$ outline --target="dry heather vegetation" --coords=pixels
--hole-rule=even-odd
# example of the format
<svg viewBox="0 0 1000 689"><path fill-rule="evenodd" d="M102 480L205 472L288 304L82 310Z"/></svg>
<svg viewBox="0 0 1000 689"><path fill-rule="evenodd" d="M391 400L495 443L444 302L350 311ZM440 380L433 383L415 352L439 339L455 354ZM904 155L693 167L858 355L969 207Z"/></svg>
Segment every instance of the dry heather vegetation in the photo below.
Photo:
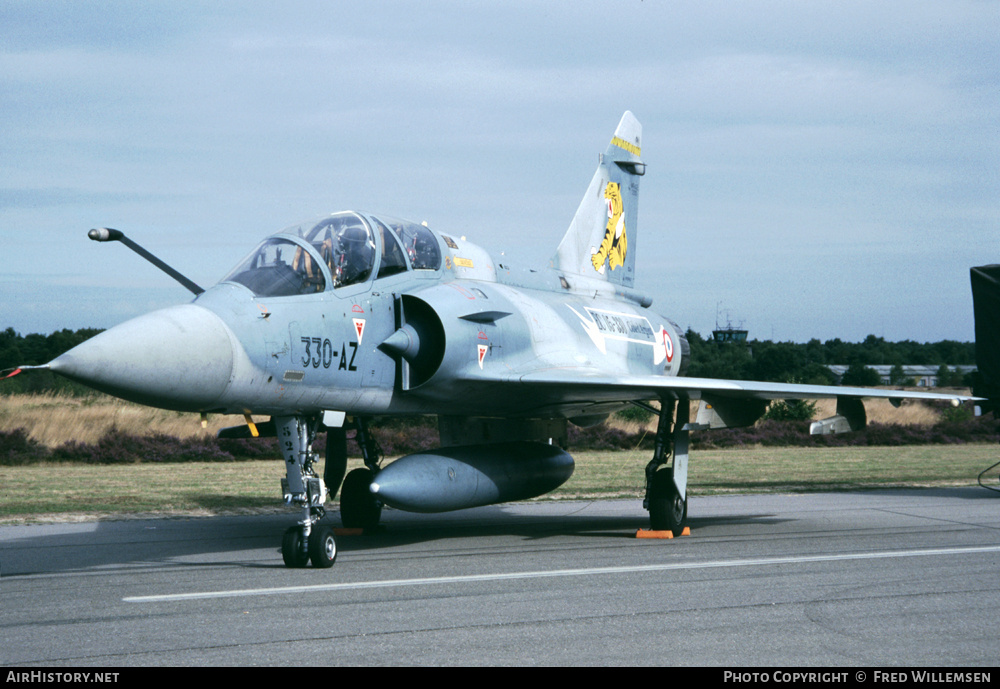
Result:
<svg viewBox="0 0 1000 689"><path fill-rule="evenodd" d="M203 429L197 414L175 412L150 408L102 395L83 397L47 393L41 394L0 396L0 433L24 428L29 438L51 449L71 441L93 444L114 428L138 435L162 434L182 438L205 435L214 436L220 428L242 424L244 419L239 416L214 415L209 417L207 427Z"/></svg>

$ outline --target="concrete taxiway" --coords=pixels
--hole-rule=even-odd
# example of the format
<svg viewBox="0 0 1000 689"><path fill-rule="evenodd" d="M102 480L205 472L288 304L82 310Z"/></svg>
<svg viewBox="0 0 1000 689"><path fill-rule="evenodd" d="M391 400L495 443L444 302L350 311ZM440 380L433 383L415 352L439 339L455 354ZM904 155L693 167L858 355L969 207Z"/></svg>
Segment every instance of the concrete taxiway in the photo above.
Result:
<svg viewBox="0 0 1000 689"><path fill-rule="evenodd" d="M541 502L487 507L441 515L414 515L386 509L377 534L340 537L338 561L331 570L285 569L277 546L296 514L0 527L0 664L12 666L267 665L534 664L538 665L996 665L1000 600L1000 496L977 487L788 495L695 496L691 504L692 536L670 540L635 539L635 531L647 523L639 501Z"/></svg>

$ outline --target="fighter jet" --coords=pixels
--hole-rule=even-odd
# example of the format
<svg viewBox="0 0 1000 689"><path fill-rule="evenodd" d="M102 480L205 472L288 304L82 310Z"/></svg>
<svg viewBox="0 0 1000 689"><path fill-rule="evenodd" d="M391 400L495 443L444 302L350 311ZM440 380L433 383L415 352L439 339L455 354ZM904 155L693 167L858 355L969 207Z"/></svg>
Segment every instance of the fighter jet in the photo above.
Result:
<svg viewBox="0 0 1000 689"><path fill-rule="evenodd" d="M693 430L752 425L774 399L837 398L837 415L812 425L814 434L858 430L866 424L862 398L965 400L962 396L873 389L688 378L689 346L679 326L653 308L654 298L636 288L637 206L640 180L645 173L639 121L628 111L619 122L572 221L547 265L519 269L459 236L380 214L341 211L292 225L263 240L215 286L205 290L151 256L114 229L91 230L92 240L125 242L164 268L196 296L191 302L149 313L107 330L41 367L123 399L170 410L244 415L248 424L221 432L226 436L277 435L286 470L281 489L286 503L302 511L282 539L282 557L288 567L332 567L338 553L334 532L325 516L327 502L340 490L340 516L345 527L372 527L378 523L383 505L418 512L438 512L535 497L559 487L573 472L573 459L564 449L567 423L588 427L633 403L659 414L655 450L645 472L645 503L652 529L678 531L686 525L689 433ZM370 425L381 416L437 415L442 447L398 459L384 466ZM346 430L355 428L365 466L346 475ZM313 442L322 431L328 433L324 472L321 478ZM690 419L689 402L700 402L695 420Z"/></svg>

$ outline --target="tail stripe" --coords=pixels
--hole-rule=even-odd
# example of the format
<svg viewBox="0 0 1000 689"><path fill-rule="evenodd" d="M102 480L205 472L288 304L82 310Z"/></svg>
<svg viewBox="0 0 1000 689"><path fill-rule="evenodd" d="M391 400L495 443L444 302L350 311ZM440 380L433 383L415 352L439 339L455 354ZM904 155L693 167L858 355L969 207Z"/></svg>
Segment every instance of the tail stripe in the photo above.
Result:
<svg viewBox="0 0 1000 689"><path fill-rule="evenodd" d="M634 155L638 156L642 155L639 147L624 140L616 136L612 138L611 143L616 146Z"/></svg>

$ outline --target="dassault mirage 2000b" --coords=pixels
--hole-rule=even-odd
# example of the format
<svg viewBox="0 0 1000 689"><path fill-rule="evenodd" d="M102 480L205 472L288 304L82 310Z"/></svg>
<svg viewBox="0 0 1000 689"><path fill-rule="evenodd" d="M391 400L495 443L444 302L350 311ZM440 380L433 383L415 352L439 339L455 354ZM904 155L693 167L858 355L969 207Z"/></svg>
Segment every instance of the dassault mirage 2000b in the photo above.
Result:
<svg viewBox="0 0 1000 689"><path fill-rule="evenodd" d="M957 396L868 389L687 378L688 344L677 325L651 308L652 298L635 289L638 189L646 167L641 157L641 125L629 111L624 114L570 225L547 267L516 269L462 238L383 215L341 212L294 225L266 239L213 288L203 290L113 230L92 230L93 240L121 240L172 274L196 295L191 303L160 310L113 327L41 367L122 398L175 411L246 414L247 425L223 431L226 435L276 434L288 470L282 484L285 502L301 507L303 517L282 538L283 560L291 567L332 565L337 554L333 531L323 519L326 500L341 489L341 519L347 527L377 524L383 505L419 512L436 512L528 498L554 490L571 476L574 460L551 439L565 439L566 422L590 426L631 402L647 406L660 414L655 449L645 475L645 502L653 529L678 530L686 524L688 438L690 430L750 425L762 415L770 399L837 398L837 416L814 424L813 432L828 433L860 428L866 423L862 397L964 399ZM403 457L383 467L369 425L375 416L437 414L442 448ZM354 426L366 466L346 476L346 427ZM324 477L317 475L313 440L324 429L328 434ZM689 400L701 400L696 420L689 419ZM272 419L258 429L250 415L268 415Z"/></svg>

